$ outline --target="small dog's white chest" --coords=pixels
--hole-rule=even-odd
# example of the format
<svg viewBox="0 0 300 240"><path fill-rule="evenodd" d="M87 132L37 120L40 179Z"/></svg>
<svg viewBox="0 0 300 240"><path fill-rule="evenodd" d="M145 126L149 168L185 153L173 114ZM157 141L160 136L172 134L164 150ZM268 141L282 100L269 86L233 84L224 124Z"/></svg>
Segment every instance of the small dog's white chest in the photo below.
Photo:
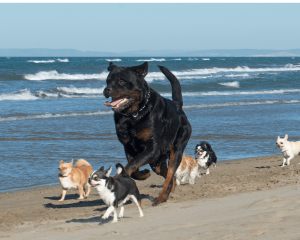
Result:
<svg viewBox="0 0 300 240"><path fill-rule="evenodd" d="M288 151L284 151L283 153L282 151L283 157L287 158L291 155L287 153L289 152Z"/></svg>
<svg viewBox="0 0 300 240"><path fill-rule="evenodd" d="M73 183L69 177L61 177L60 180L61 178L61 183L62 187L70 190L71 189L76 189L78 188L77 183Z"/></svg>
<svg viewBox="0 0 300 240"><path fill-rule="evenodd" d="M97 186L96 189L100 197L107 206L111 206L115 200L115 194L105 187L99 186Z"/></svg>
<svg viewBox="0 0 300 240"><path fill-rule="evenodd" d="M197 158L197 162L199 163L200 167L205 168L206 168L206 164L208 160L208 157L202 157L204 158L201 157L199 158Z"/></svg>

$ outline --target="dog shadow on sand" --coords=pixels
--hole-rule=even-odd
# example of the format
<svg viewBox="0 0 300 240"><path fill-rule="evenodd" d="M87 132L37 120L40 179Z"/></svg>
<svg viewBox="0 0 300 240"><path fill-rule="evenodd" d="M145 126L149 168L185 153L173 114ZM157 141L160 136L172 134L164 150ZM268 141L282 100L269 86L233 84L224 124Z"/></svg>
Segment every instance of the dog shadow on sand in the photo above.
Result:
<svg viewBox="0 0 300 240"><path fill-rule="evenodd" d="M93 210L96 211L102 211L106 209L106 205L104 203L101 199L98 199L94 200L87 200L75 202L70 203L66 203L66 201L60 202L57 204L50 203L44 204L45 209L46 208L58 209L65 208L74 208L89 207L93 207L100 206L103 208ZM56 197L53 197L49 198L45 197L46 199L57 200ZM75 200L78 196L77 194L76 198L74 198ZM75 193L74 195L76 195Z"/></svg>
<svg viewBox="0 0 300 240"><path fill-rule="evenodd" d="M97 199L99 200L88 201L75 203L54 205L55 204L48 203L50 204L45 204L45 207L50 208L63 208L80 207L95 206L99 206L101 203L104 207L95 209L93 211L103 212L107 210L107 207L101 199ZM103 214L100 214L100 215L96 217L86 218L82 218L74 219L66 221L66 223L100 223L97 225L101 225L109 223L114 219L111 216L107 219L103 219L101 218ZM148 194L141 194L141 198L150 200L150 201L154 203L155 197L153 197ZM125 206L131 204L135 205L135 203L130 200L123 205ZM122 221L122 219L131 218L129 217L124 216L123 218L118 220L118 221Z"/></svg>
<svg viewBox="0 0 300 240"><path fill-rule="evenodd" d="M77 194L68 194L67 196L66 194L65 200L75 200L80 196ZM54 200L58 200L57 201L61 199L61 196L55 196L51 197L44 197L44 199Z"/></svg>
<svg viewBox="0 0 300 240"><path fill-rule="evenodd" d="M74 219L66 221L66 223L98 223L98 225L101 225L109 223L113 220L113 217L110 216L108 219L101 219L102 215L100 215L96 217L88 218ZM125 218L127 217L122 217Z"/></svg>

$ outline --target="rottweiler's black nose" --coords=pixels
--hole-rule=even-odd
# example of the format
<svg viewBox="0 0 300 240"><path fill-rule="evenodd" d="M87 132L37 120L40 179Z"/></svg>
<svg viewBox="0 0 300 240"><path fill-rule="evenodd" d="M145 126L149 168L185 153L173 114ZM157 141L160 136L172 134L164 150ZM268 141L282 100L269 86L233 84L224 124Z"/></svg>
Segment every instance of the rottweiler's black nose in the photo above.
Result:
<svg viewBox="0 0 300 240"><path fill-rule="evenodd" d="M104 96L107 98L111 97L110 96L110 92L112 91L112 88L108 87L106 87L103 92Z"/></svg>

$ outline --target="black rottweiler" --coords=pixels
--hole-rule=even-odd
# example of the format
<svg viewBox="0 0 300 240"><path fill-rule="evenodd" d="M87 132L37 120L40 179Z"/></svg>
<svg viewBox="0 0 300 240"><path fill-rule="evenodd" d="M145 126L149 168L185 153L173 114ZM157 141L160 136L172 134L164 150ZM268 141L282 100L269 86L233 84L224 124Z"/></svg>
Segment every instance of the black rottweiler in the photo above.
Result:
<svg viewBox="0 0 300 240"><path fill-rule="evenodd" d="M141 65L129 67L121 67L111 63L108 68L109 74L107 78L107 85L103 93L106 98L112 97L112 102L105 102L104 104L111 107L114 112L114 117L117 135L119 140L124 146L125 152L128 162L125 168L130 176L137 180L144 180L150 177L150 171L146 169L141 172L138 168L148 163L155 173L164 177L165 181L162 192L156 199L153 206L166 201L171 191L173 192L175 187L175 179L174 175L181 162L183 152L190 138L192 130L189 122L182 108L183 103L180 84L178 80L166 67L158 66L162 72L168 79L172 86L172 97L173 101L162 97L159 93L149 87L147 83L144 79L148 72L148 63L146 62ZM169 163L166 162L169 157Z"/></svg>

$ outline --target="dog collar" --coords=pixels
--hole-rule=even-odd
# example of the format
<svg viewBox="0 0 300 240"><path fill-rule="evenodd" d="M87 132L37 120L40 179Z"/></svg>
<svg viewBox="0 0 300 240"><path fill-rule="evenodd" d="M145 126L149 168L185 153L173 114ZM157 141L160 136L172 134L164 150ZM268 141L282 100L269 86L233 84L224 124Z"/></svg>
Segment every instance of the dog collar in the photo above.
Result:
<svg viewBox="0 0 300 240"><path fill-rule="evenodd" d="M146 105L149 100L150 96L150 89L148 95L146 102L143 107L134 114L127 114L120 112L122 115L127 116L131 116L135 118L139 117L138 116L138 113L144 109Z"/></svg>

